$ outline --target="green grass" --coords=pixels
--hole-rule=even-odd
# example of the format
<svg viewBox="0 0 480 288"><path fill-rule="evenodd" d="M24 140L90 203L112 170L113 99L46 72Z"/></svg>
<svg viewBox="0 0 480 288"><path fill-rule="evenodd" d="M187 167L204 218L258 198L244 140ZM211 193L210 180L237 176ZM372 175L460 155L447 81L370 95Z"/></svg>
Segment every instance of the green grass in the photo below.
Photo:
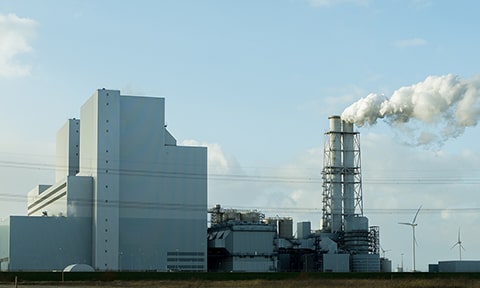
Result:
<svg viewBox="0 0 480 288"><path fill-rule="evenodd" d="M457 287L480 287L480 273L210 273L156 272L72 272L68 273L56 272L0 272L0 283L12 285L16 277L20 284L36 285L38 287L91 287L95 286L108 287L233 287L253 288L258 287L264 288L275 287L298 287L302 288L315 287L324 287L333 288L346 287L350 288L377 287L402 288L419 287L446 287L450 288Z"/></svg>

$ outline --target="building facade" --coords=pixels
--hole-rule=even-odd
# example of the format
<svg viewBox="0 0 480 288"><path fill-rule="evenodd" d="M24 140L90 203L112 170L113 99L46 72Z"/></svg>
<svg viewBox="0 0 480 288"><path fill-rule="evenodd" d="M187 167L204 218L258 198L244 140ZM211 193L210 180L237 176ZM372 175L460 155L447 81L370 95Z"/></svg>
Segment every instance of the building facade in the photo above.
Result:
<svg viewBox="0 0 480 288"><path fill-rule="evenodd" d="M87 264L99 271L165 271L169 270L202 271L207 270L207 163L207 149L203 147L178 147L175 139L165 127L164 98L128 96L120 95L120 91L102 89L94 93L81 108L80 119L70 119L57 133L56 183L52 185L38 185L28 195L28 216L11 216L10 223L8 256L8 270L58 270L72 264Z"/></svg>
<svg viewBox="0 0 480 288"><path fill-rule="evenodd" d="M263 214L257 211L240 211L233 209L224 209L217 205L209 211L211 214L211 226L208 230L209 271L216 272L272 272L277 271L277 255L274 244L277 237L277 224L265 221Z"/></svg>

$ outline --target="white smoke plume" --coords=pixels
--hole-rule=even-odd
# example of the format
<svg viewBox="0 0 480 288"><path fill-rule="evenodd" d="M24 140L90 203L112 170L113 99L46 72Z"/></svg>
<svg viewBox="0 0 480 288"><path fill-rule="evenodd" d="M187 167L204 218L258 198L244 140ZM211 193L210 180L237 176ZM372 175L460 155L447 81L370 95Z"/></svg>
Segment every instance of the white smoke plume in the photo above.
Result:
<svg viewBox="0 0 480 288"><path fill-rule="evenodd" d="M354 103L345 109L341 116L343 120L353 123L360 127L366 124L373 125L380 119L385 119L387 123L403 132L408 132L413 137L411 143L415 145L428 145L434 143L440 144L448 139L462 135L466 127L476 126L480 117L480 75L466 81L455 75L449 74L441 76L429 76L422 82L396 90L389 99L385 95L370 94Z"/></svg>

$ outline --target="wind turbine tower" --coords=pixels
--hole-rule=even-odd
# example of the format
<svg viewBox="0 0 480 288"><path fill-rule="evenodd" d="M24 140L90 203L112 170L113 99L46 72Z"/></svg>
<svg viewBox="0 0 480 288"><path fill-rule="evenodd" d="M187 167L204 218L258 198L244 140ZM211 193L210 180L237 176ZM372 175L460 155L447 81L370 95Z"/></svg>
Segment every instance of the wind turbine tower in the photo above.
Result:
<svg viewBox="0 0 480 288"><path fill-rule="evenodd" d="M457 242L450 248L452 249L456 246L458 245L459 249L459 258L461 262L462 260L462 249L465 250L462 244L460 236L460 229L459 227L458 234L458 238Z"/></svg>
<svg viewBox="0 0 480 288"><path fill-rule="evenodd" d="M402 222L398 224L410 226L412 227L412 267L414 273L416 271L415 260L415 247L417 243L415 235L415 228L418 224L416 223L416 219L422 207L423 206L420 206L417 211L414 217L412 222L410 223Z"/></svg>

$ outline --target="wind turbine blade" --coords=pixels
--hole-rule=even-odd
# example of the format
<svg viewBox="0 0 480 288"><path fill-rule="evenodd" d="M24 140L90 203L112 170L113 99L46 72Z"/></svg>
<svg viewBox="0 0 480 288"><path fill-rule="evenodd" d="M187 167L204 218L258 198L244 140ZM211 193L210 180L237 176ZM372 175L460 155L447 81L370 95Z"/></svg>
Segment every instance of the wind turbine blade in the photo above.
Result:
<svg viewBox="0 0 480 288"><path fill-rule="evenodd" d="M460 236L460 228L459 226L458 233L458 242L461 243Z"/></svg>
<svg viewBox="0 0 480 288"><path fill-rule="evenodd" d="M454 244L451 248L451 249L455 248L455 245L456 247L459 243L458 242Z"/></svg>
<svg viewBox="0 0 480 288"><path fill-rule="evenodd" d="M412 223L399 222L398 224L412 226Z"/></svg>
<svg viewBox="0 0 480 288"><path fill-rule="evenodd" d="M413 219L412 224L414 224L419 213L422 207L422 204L418 209Z"/></svg>

